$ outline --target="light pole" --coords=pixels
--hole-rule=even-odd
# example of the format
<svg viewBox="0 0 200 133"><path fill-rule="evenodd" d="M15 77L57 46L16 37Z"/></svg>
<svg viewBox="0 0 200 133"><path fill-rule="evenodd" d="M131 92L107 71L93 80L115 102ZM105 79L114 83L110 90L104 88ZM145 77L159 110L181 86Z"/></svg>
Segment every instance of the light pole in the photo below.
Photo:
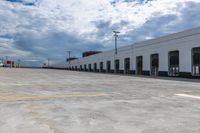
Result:
<svg viewBox="0 0 200 133"><path fill-rule="evenodd" d="M50 65L50 59L49 58L47 59L48 63L48 69Z"/></svg>
<svg viewBox="0 0 200 133"><path fill-rule="evenodd" d="M117 56L117 42L118 34L121 32L117 31L113 31L114 35L113 35L115 38L115 53Z"/></svg>
<svg viewBox="0 0 200 133"><path fill-rule="evenodd" d="M19 58L18 60L18 68L20 68L20 64L21 60Z"/></svg>

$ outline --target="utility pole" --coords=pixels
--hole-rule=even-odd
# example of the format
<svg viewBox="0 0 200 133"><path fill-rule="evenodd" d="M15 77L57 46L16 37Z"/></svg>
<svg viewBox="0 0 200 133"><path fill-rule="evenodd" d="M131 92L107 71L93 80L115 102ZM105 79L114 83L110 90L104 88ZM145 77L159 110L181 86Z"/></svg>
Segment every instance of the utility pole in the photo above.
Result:
<svg viewBox="0 0 200 133"><path fill-rule="evenodd" d="M68 53L68 57L69 61L68 59L70 65L71 52L72 51L67 51Z"/></svg>
<svg viewBox="0 0 200 133"><path fill-rule="evenodd" d="M117 56L117 42L118 34L121 32L117 31L113 31L114 35L113 35L115 38L115 53Z"/></svg>
<svg viewBox="0 0 200 133"><path fill-rule="evenodd" d="M68 53L68 57L69 69L70 67L70 62L71 58L70 60L71 56L71 52L73 51L67 51Z"/></svg>
<svg viewBox="0 0 200 133"><path fill-rule="evenodd" d="M8 59L8 56L5 56L7 62Z"/></svg>

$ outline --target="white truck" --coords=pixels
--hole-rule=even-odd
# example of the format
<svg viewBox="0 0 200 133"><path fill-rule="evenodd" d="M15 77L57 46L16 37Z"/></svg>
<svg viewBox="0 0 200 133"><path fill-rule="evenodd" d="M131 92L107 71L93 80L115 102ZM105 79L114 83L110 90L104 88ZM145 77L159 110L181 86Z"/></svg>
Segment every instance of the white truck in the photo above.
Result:
<svg viewBox="0 0 200 133"><path fill-rule="evenodd" d="M0 67L3 67L4 65L2 60L0 60Z"/></svg>

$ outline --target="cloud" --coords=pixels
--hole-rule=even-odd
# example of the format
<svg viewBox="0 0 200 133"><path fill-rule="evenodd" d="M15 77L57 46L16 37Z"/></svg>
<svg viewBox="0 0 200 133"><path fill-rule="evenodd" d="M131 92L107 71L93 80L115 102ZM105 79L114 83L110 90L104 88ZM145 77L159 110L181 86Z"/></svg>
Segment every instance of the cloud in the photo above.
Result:
<svg viewBox="0 0 200 133"><path fill-rule="evenodd" d="M200 25L198 22L198 21L200 18L199 11L200 13L200 3L190 2L186 2L183 4L179 3L177 6L180 8L176 8L178 11L178 15L174 14L170 14L160 15L160 13L157 13L152 16L154 17L149 18L142 26L138 27L131 31L121 37L121 42L122 46L125 45L123 42L128 42L126 43L132 44L135 42L139 42L141 41L150 39L166 35L178 32L192 28L194 28L200 26ZM189 20L194 20L192 21L187 21Z"/></svg>
<svg viewBox="0 0 200 133"><path fill-rule="evenodd" d="M126 45L135 42L153 38L164 35L199 26L200 12L200 0L161 0L91 0L44 0L4 0L0 2L0 44L5 47L1 50L1 57L6 55L11 56L14 58L22 58L25 60L40 60L39 64L48 58L52 58L52 60L59 60L57 59L65 60L66 54L65 50L72 50L75 56L80 56L82 51L91 50L107 50L113 48L113 40L112 31L117 30L121 31L119 42L120 46ZM187 22L192 19L193 21Z"/></svg>
<svg viewBox="0 0 200 133"><path fill-rule="evenodd" d="M37 2L37 0L8 0L6 1L13 2L21 3L28 6L34 6Z"/></svg>

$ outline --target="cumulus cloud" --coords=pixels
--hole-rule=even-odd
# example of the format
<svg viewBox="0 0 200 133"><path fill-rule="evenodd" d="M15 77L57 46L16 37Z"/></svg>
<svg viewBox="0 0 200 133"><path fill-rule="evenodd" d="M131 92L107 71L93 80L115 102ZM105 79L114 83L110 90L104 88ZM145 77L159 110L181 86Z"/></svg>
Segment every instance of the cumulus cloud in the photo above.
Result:
<svg viewBox="0 0 200 133"><path fill-rule="evenodd" d="M200 1L198 0L149 0L71 0L2 0L0 3L0 43L3 47L1 50L1 56L11 56L14 58L22 58L25 60L34 60L33 58L40 60L40 64L48 58L55 60L62 59L60 60L65 60L67 50L72 50L75 56L80 56L81 51L90 50L104 50L111 49L113 46L112 30L119 30L121 33L119 40L121 46L135 42L153 38L191 28L199 26L200 12ZM189 22L190 19L194 20Z"/></svg>

